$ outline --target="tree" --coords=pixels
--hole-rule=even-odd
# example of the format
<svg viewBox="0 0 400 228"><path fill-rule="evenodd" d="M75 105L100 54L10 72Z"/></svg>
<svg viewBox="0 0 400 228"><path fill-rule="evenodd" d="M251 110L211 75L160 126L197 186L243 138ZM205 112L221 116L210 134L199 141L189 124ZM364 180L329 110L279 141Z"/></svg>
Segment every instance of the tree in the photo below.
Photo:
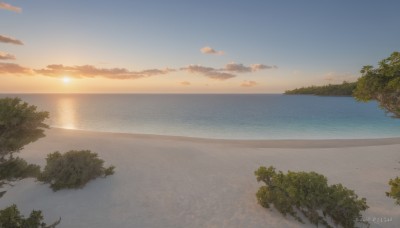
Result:
<svg viewBox="0 0 400 228"><path fill-rule="evenodd" d="M46 160L46 165L44 170L38 179L40 181L46 183L50 183L50 187L55 191L66 188L78 188L82 187L91 180L101 176L105 177L114 173L114 165L107 168L103 168L104 161L98 158L98 154L93 153L89 150L84 150L78 151L72 150L63 154L56 152L49 154Z"/></svg>
<svg viewBox="0 0 400 228"><path fill-rule="evenodd" d="M291 90L289 90L285 91L285 94L290 95L299 94L304 95L308 95L329 96L352 96L354 90L356 86L356 82L347 82L345 81L341 84L332 84L320 86L315 86L303 87Z"/></svg>
<svg viewBox="0 0 400 228"><path fill-rule="evenodd" d="M20 151L26 145L37 140L42 137L44 137L44 130L49 126L42 122L49 117L49 112L38 112L36 106L30 106L27 102L22 102L20 98L4 98L0 100L0 162L4 161L9 158L15 153Z"/></svg>
<svg viewBox="0 0 400 228"><path fill-rule="evenodd" d="M365 198L359 199L357 195L352 191L339 184L328 186L327 182L327 178L320 174L313 172L294 172L288 171L287 175L280 171L276 172L274 167L270 166L269 168L261 167L254 172L257 177L257 181L263 181L266 185L261 187L256 194L259 203L264 207L269 208L271 204L281 213L285 216L288 214L292 216L301 223L303 221L299 214L300 213L305 217L313 224L317 226L321 224L327 227L332 227L325 217L330 217L335 226L339 225L345 228L349 227L354 227L357 222L369 224L361 221L361 212L368 208Z"/></svg>
<svg viewBox="0 0 400 228"><path fill-rule="evenodd" d="M380 61L377 68L369 65L363 67L360 72L361 72L362 76L358 79L356 88L354 92L354 95L357 100L366 102L372 100L377 100L382 108L386 110L387 112L392 113L393 117L400 118L400 52L393 52L389 57Z"/></svg>
<svg viewBox="0 0 400 228"><path fill-rule="evenodd" d="M48 112L38 112L36 106L32 106L18 98L4 98L0 100L0 187L12 181L29 177L37 177L40 172L40 166L29 164L24 160L13 155L23 149L24 146L39 139L39 138L44 137L44 130L49 126L42 122L49 116ZM0 193L0 197L6 192L4 191Z"/></svg>
<svg viewBox="0 0 400 228"><path fill-rule="evenodd" d="M360 71L362 75L358 80L356 89L354 94L357 100L364 101L377 100L382 108L393 115L396 118L400 118L400 52L393 52L389 57L380 61L377 68L369 65L363 67ZM395 177L397 178L389 180L390 190L391 191L386 193L387 196L396 199L396 204L400 204L400 177Z"/></svg>

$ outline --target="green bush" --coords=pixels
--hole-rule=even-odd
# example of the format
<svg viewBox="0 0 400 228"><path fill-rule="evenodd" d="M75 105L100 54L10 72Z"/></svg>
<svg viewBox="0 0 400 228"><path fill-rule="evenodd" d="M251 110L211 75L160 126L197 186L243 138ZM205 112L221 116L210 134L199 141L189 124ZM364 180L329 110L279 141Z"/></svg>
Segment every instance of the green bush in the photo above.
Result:
<svg viewBox="0 0 400 228"><path fill-rule="evenodd" d="M51 188L55 191L66 188L81 188L89 181L98 177L105 177L114 173L114 165L104 169L103 165L104 161L98 158L98 154L93 153L89 150L82 150L80 151L72 150L63 154L56 152L49 154L46 159L47 163L43 172L37 180L50 184Z"/></svg>
<svg viewBox="0 0 400 228"><path fill-rule="evenodd" d="M398 177L394 178L396 179L390 179L389 184L391 187L391 188L390 192L386 192L386 194L387 196L392 198L396 200L396 204L400 205L400 178Z"/></svg>
<svg viewBox="0 0 400 228"><path fill-rule="evenodd" d="M272 205L281 213L285 216L288 214L292 216L300 222L303 222L299 214L300 212L305 217L313 224L317 226L321 224L327 227L332 227L326 217L330 217L334 224L344 227L354 227L357 221L361 221L362 217L360 213L368 208L365 198L359 199L357 195L353 191L346 188L340 184L328 186L326 177L320 174L313 172L293 172L289 171L284 175L281 171L276 172L274 167L260 167L255 173L258 182L263 181L267 186L261 186L256 195L259 203L264 207L268 208Z"/></svg>
<svg viewBox="0 0 400 228"><path fill-rule="evenodd" d="M2 161L4 162L0 162L0 188L5 184L10 184L10 182L19 180L30 177L34 177L37 178L40 174L40 169L39 165L29 164L24 160L18 157L16 158L10 157L12 158L7 159ZM7 192L5 191L1 191L0 194L0 198Z"/></svg>
<svg viewBox="0 0 400 228"><path fill-rule="evenodd" d="M24 218L24 216L20 214L20 213L16 205L15 204L13 205L8 207L2 210L0 210L0 227L9 228L53 228L57 226L61 221L61 218L56 222L48 226L43 221L43 217L41 211L39 211L33 210L28 218Z"/></svg>
<svg viewBox="0 0 400 228"><path fill-rule="evenodd" d="M31 177L38 177L40 174L40 166L32 164L29 164L24 160L18 157L17 158L13 158L0 163L0 180L5 180L14 181L14 180L26 178Z"/></svg>

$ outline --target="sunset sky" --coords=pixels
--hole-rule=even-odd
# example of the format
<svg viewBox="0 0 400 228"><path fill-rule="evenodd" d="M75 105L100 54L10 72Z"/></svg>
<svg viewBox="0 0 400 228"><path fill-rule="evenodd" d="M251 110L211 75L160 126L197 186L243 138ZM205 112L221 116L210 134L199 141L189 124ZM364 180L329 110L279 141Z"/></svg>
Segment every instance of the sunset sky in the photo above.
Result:
<svg viewBox="0 0 400 228"><path fill-rule="evenodd" d="M373 65L393 51L400 51L400 1L344 1L339 0L279 1L256 0L250 1L202 1L176 0L117 1L87 0L83 1L25 0L0 0L0 93L37 93L41 92L80 93L278 93L301 86L340 83L344 80L353 81L359 76L359 71L363 65Z"/></svg>

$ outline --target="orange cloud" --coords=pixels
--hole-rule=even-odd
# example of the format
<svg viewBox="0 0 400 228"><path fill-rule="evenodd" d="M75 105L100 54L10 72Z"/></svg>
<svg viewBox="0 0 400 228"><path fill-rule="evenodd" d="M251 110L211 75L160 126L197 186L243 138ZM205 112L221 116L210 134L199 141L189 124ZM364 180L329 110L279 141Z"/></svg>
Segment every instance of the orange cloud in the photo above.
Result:
<svg viewBox="0 0 400 228"><path fill-rule="evenodd" d="M9 63L0 63L0 74L3 74L8 75L6 74L12 75L10 74L17 75L31 75L34 73L31 69L24 67L21 66L17 64Z"/></svg>
<svg viewBox="0 0 400 228"><path fill-rule="evenodd" d="M230 64L226 64L223 70L234 72L243 73L254 72L266 69L275 69L278 67L276 66L270 66L262 64L253 64L249 66L246 66L242 64L232 63L228 63Z"/></svg>
<svg viewBox="0 0 400 228"><path fill-rule="evenodd" d="M190 73L196 73L201 74L209 78L217 80L226 80L235 77L235 75L229 73L221 72L217 69L216 69L209 67L205 67L197 65L189 65L188 67L182 68L180 69L183 70L184 70Z"/></svg>
<svg viewBox="0 0 400 228"><path fill-rule="evenodd" d="M206 54L221 55L225 54L224 53L224 51L217 51L214 49L208 46L206 46L200 49L201 53Z"/></svg>
<svg viewBox="0 0 400 228"><path fill-rule="evenodd" d="M17 45L23 45L22 41L18 40L14 38L9 37L1 35L0 36L0 42L7 43L9 43Z"/></svg>
<svg viewBox="0 0 400 228"><path fill-rule="evenodd" d="M152 69L140 71L130 71L124 68L98 68L94 66L90 65L72 66L65 66L61 64L57 65L55 64L53 65L48 65L46 68L42 69L35 70L36 73L39 74L52 77L62 77L66 75L77 78L87 78L102 77L112 79L134 79L153 76L158 75L167 74L176 70L167 68L162 70L158 69Z"/></svg>
<svg viewBox="0 0 400 228"><path fill-rule="evenodd" d="M0 2L0 9L2 9L15 12L17 13L21 13L22 11L23 10L19 7L13 6L9 4L4 2Z"/></svg>
<svg viewBox="0 0 400 228"><path fill-rule="evenodd" d="M254 81L245 81L240 85L243 87L253 87L257 85L258 85L258 83Z"/></svg>
<svg viewBox="0 0 400 228"><path fill-rule="evenodd" d="M10 54L6 53L0 51L0 60L15 60L15 56Z"/></svg>
<svg viewBox="0 0 400 228"><path fill-rule="evenodd" d="M182 81L180 84L184 86L188 86L192 84L191 83L187 81Z"/></svg>

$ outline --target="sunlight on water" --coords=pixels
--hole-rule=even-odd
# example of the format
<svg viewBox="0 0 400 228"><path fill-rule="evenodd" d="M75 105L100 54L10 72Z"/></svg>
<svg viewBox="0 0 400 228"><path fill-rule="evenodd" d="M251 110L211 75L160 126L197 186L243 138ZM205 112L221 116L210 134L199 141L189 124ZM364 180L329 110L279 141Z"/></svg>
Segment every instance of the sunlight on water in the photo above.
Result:
<svg viewBox="0 0 400 228"><path fill-rule="evenodd" d="M56 117L60 122L59 121L60 126L58 127L69 129L76 129L76 102L75 104L76 99L68 98L70 97L64 97L66 98L61 98L57 104L58 104Z"/></svg>
<svg viewBox="0 0 400 228"><path fill-rule="evenodd" d="M25 101L37 106L41 110L50 112L48 123L51 127L97 131L184 136L211 138L236 139L327 139L350 138L383 138L400 136L400 119L394 119L387 116L384 111L379 108L377 102L361 103L350 97L294 96L266 94L240 95L236 94L226 95L210 95L136 94L40 94L23 94L19 96Z"/></svg>

